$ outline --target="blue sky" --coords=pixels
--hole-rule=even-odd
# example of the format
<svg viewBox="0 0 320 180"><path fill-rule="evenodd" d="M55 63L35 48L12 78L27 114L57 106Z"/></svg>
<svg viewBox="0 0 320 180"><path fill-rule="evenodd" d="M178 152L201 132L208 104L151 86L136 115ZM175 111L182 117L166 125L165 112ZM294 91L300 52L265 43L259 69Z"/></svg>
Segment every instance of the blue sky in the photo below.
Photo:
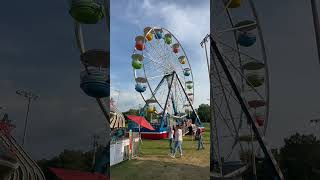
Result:
<svg viewBox="0 0 320 180"><path fill-rule="evenodd" d="M135 84L133 76L133 71L131 65L131 55L133 51L135 41L134 40L137 35L141 35L145 26L158 26L166 28L175 35L182 45L190 61L194 73L195 99L194 103L196 107L202 103L209 103L209 82L206 62L204 49L199 45L204 36L210 32L209 16L210 17L209 1L205 0L196 4L194 0L187 4L183 1L175 1L135 0L130 1L121 0L117 1L111 1L111 32L110 37L111 67L111 95L118 101L118 91L120 91L118 106L120 110L124 111L130 108L137 108L139 104L143 105L142 97L134 89Z"/></svg>

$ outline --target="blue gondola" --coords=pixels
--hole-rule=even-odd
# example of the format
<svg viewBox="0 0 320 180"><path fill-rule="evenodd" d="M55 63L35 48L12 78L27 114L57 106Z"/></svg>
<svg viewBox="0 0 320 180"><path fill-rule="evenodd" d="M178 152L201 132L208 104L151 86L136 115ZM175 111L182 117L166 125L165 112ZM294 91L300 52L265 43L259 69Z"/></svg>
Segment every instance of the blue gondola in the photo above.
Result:
<svg viewBox="0 0 320 180"><path fill-rule="evenodd" d="M161 31L159 30L160 31L156 31L155 36L156 39L162 39L163 35Z"/></svg>
<svg viewBox="0 0 320 180"><path fill-rule="evenodd" d="M146 90L146 86L141 84L142 83L137 83L135 86L135 90L140 93L147 91Z"/></svg>
<svg viewBox="0 0 320 180"><path fill-rule="evenodd" d="M238 36L237 41L241 46L248 47L252 46L256 41L256 37L253 33L247 32L239 32Z"/></svg>
<svg viewBox="0 0 320 180"><path fill-rule="evenodd" d="M189 68L185 68L184 70L184 74L185 76L189 76L191 73L191 69Z"/></svg>
<svg viewBox="0 0 320 180"><path fill-rule="evenodd" d="M110 88L105 76L105 72L101 71L89 71L89 73L85 72L82 73L81 77L81 81L80 86L81 88L88 96L96 98L101 98L108 97L109 95Z"/></svg>

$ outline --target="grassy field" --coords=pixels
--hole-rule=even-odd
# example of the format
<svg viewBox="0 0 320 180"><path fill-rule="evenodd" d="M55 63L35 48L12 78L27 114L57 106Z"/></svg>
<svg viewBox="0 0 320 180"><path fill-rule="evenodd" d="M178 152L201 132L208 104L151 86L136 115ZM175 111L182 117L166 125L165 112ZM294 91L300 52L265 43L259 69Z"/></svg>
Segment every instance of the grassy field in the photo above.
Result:
<svg viewBox="0 0 320 180"><path fill-rule="evenodd" d="M126 161L111 167L111 180L127 180L131 179L136 180L150 179L155 180L181 180L188 180L209 179L210 173L209 174L210 152L210 131L208 122L205 125L204 142L205 150L197 151L197 141L192 141L191 136L188 135L184 136L183 147L183 157L181 158L179 157L179 153L176 153L176 158L174 159L168 156L169 151L167 139L161 140L144 140L141 148L140 158L134 160Z"/></svg>

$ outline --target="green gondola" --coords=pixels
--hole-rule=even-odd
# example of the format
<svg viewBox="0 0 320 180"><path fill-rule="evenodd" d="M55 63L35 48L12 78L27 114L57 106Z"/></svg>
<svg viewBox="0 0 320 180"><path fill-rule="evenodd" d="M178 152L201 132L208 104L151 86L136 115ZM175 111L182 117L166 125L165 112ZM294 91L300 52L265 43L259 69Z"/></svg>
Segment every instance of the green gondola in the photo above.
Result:
<svg viewBox="0 0 320 180"><path fill-rule="evenodd" d="M71 5L71 7L69 11L70 15L77 21L84 24L95 24L104 18L104 11L102 6L96 3L92 0L72 0Z"/></svg>
<svg viewBox="0 0 320 180"><path fill-rule="evenodd" d="M245 64L242 66L242 69L247 70L257 70L261 69L265 67L265 64L264 63L256 62L249 62Z"/></svg>
<svg viewBox="0 0 320 180"><path fill-rule="evenodd" d="M260 76L256 74L251 74L247 76L247 84L250 86L257 87L261 86L264 82L264 77L262 76Z"/></svg>

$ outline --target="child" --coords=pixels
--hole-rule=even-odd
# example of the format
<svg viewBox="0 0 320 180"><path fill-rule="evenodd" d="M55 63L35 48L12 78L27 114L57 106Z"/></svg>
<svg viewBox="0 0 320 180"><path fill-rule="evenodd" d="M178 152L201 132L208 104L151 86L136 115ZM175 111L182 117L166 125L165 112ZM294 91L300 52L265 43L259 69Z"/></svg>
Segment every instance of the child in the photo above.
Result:
<svg viewBox="0 0 320 180"><path fill-rule="evenodd" d="M203 132L202 132L200 127L198 127L196 135L198 140L198 149L196 150L200 150L200 145L202 150L203 148L204 150L203 139Z"/></svg>

